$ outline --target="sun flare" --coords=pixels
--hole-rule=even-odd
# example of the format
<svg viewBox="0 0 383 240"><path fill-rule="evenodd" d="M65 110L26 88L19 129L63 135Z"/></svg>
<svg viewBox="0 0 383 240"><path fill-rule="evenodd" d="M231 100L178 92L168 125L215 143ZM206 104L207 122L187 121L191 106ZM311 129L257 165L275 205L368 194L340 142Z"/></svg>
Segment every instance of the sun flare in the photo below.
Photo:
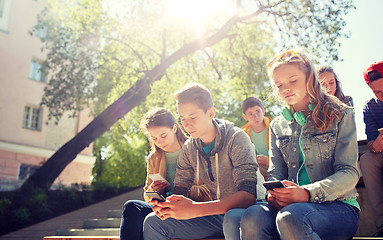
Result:
<svg viewBox="0 0 383 240"><path fill-rule="evenodd" d="M174 19L176 18L185 20L189 22L193 22L195 25L199 25L210 18L214 18L218 15L228 15L233 13L235 9L235 6L232 1L228 0L171 0L170 6L168 10L169 17Z"/></svg>

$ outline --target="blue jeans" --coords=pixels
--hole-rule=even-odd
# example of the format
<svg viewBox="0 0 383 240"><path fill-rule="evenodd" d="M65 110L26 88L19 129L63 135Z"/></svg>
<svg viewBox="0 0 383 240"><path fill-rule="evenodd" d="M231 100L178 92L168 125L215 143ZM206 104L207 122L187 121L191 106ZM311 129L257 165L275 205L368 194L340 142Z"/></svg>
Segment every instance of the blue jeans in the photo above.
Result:
<svg viewBox="0 0 383 240"><path fill-rule="evenodd" d="M240 230L241 232L240 225L241 219L243 214L246 210L247 209L241 208L237 208L227 211L225 214L223 222L223 232L226 240L240 240ZM257 204L264 203L266 202L264 201L257 201Z"/></svg>
<svg viewBox="0 0 383 240"><path fill-rule="evenodd" d="M383 178L383 153L376 154L369 151L362 155L360 159L360 168L363 174L364 182L371 208L373 209L372 214L374 217L375 223L378 231L383 231L383 189L381 186Z"/></svg>
<svg viewBox="0 0 383 240"><path fill-rule="evenodd" d="M236 208L230 210L225 213L223 223L223 232L226 240L240 240L240 225L242 216L246 210L247 209L240 208Z"/></svg>
<svg viewBox="0 0 383 240"><path fill-rule="evenodd" d="M144 201L136 200L130 200L125 203L123 208L121 221L120 228L120 240L143 240L143 223L145 218L148 214L152 212L152 206Z"/></svg>
<svg viewBox="0 0 383 240"><path fill-rule="evenodd" d="M177 220L173 218L169 218L165 220L162 220L155 215L155 213L150 213L144 221L144 240L168 240L172 238L201 239L200 238L222 238L222 225L224 214L194 218L187 220Z"/></svg>
<svg viewBox="0 0 383 240"><path fill-rule="evenodd" d="M348 204L340 202L325 202L323 203L296 203L288 205L279 211L266 203L262 203L251 206L244 211L241 209L233 209L227 212L224 223L229 225L224 227L226 239L240 239L244 240L251 239L301 239L317 239L328 240L347 239L355 235L359 224L359 217L358 210ZM237 233L236 235L232 234L227 234L226 229L231 229ZM239 225L238 223L238 216L242 213ZM238 224L240 230L238 232Z"/></svg>

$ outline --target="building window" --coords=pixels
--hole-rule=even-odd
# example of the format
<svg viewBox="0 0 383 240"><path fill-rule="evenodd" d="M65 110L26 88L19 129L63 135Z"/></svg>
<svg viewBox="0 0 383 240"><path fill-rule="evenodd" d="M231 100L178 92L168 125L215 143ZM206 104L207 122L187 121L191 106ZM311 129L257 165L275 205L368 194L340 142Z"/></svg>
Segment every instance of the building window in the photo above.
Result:
<svg viewBox="0 0 383 240"><path fill-rule="evenodd" d="M18 177L19 180L25 180L35 172L39 167L40 166L35 165L25 164L21 164L19 168L19 172Z"/></svg>
<svg viewBox="0 0 383 240"><path fill-rule="evenodd" d="M43 23L39 22L36 27L35 30L35 35L40 38L43 39L45 39L47 35L47 26L42 24Z"/></svg>
<svg viewBox="0 0 383 240"><path fill-rule="evenodd" d="M36 61L32 61L30 67L29 78L32 79L42 82L45 82L44 72L43 69L43 65L40 63Z"/></svg>
<svg viewBox="0 0 383 240"><path fill-rule="evenodd" d="M23 123L23 127L26 128L37 130L41 129L40 128L41 116L41 110L40 108L36 108L29 106L25 106L24 112Z"/></svg>
<svg viewBox="0 0 383 240"><path fill-rule="evenodd" d="M0 0L0 30L7 31L8 31L8 26L9 18L10 14L11 0Z"/></svg>

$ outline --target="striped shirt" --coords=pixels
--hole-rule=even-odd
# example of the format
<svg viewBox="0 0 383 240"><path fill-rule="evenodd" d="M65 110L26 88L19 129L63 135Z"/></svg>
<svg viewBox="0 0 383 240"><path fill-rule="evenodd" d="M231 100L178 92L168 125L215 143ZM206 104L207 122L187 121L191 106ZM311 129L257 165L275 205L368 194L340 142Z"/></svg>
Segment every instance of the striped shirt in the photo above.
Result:
<svg viewBox="0 0 383 240"><path fill-rule="evenodd" d="M379 134L378 130L379 128L383 128L383 102L375 98L372 98L365 106L363 112L364 116L364 120L366 127L365 132L367 136L367 141L375 140L378 136Z"/></svg>

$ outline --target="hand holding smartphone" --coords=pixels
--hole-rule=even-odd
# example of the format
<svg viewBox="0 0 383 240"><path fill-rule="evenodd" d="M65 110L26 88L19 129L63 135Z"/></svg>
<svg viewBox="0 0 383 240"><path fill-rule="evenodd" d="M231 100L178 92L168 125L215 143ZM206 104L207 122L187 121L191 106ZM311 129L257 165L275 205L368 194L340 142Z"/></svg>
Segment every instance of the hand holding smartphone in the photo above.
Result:
<svg viewBox="0 0 383 240"><path fill-rule="evenodd" d="M383 128L379 128L378 130L381 135L383 135Z"/></svg>
<svg viewBox="0 0 383 240"><path fill-rule="evenodd" d="M156 181L167 182L168 184L168 181L159 174L161 173L157 173L153 174L149 174L149 178L154 182Z"/></svg>
<svg viewBox="0 0 383 240"><path fill-rule="evenodd" d="M280 181L267 181L263 183L264 187L268 190L273 190L275 188L282 188L287 187Z"/></svg>
<svg viewBox="0 0 383 240"><path fill-rule="evenodd" d="M152 200L157 200L159 202L163 202L167 200L162 196L162 195L155 191L149 191L145 192L146 195L147 196Z"/></svg>

